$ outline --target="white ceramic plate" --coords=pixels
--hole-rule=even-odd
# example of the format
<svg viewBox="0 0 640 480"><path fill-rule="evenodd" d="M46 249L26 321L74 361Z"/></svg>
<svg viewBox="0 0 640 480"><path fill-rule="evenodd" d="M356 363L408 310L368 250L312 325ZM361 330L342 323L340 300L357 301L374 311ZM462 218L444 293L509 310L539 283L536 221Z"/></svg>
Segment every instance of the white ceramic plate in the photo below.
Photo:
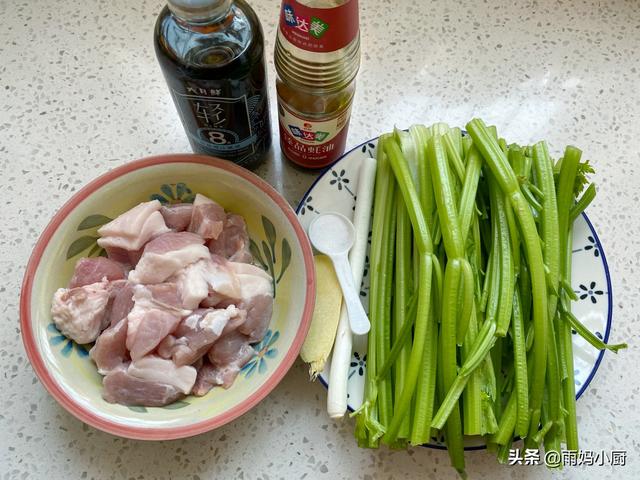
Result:
<svg viewBox="0 0 640 480"><path fill-rule="evenodd" d="M584 213L575 222L573 232L572 286L579 298L572 306L572 311L589 329L606 342L610 334L612 317L612 297L610 276L603 249L595 230ZM373 139L354 148L321 174L302 199L297 209L298 216L305 230L316 215L327 212L338 212L352 219L355 206L360 161L365 157L376 157L377 139ZM582 395L593 378L605 353L594 348L578 335L573 335L576 394L577 399ZM366 342L354 340L348 387L348 405L350 410L356 410L362 403L366 365ZM368 305L369 278L368 256L361 291L361 298L366 309ZM468 439L466 449L485 448L481 439ZM428 446L435 448L444 448L440 439L434 439ZM326 387L328 380L329 365L320 378Z"/></svg>

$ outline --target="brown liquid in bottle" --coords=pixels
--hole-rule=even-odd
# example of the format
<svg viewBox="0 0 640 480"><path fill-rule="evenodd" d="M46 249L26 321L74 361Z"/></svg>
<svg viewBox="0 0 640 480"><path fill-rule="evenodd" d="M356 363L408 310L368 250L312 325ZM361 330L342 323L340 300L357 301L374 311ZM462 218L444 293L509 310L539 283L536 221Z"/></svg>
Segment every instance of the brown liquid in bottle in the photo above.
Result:
<svg viewBox="0 0 640 480"><path fill-rule="evenodd" d="M355 78L359 65L358 0L288 0L282 2L280 24L276 40L274 60L277 73L278 112L281 148L285 156L296 164L309 168L323 168L336 160L344 152L352 102L355 90Z"/></svg>
<svg viewBox="0 0 640 480"><path fill-rule="evenodd" d="M183 12L177 8L175 15L168 6L164 8L157 20L154 37L156 54L182 122L194 152L217 156L250 168L254 167L263 161L271 145L271 133L269 116L263 34L258 19L253 11L243 0L211 0L212 18L185 19L180 16ZM170 2L171 9L180 2Z"/></svg>

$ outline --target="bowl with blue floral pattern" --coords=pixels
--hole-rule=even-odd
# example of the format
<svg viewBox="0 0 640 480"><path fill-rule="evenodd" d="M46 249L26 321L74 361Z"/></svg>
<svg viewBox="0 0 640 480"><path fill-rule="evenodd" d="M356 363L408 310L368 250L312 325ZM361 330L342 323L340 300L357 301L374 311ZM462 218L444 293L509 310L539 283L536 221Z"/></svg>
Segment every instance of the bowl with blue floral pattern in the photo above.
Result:
<svg viewBox="0 0 640 480"><path fill-rule="evenodd" d="M572 287L578 299L572 305L572 312L592 332L607 343L611 330L613 301L610 276L605 254L595 229L587 215L583 213L574 223L573 233ZM377 139L373 139L354 148L323 172L303 197L298 206L297 214L305 230L317 215L327 212L339 212L352 220L355 207L359 168L364 157L376 158ZM594 348L581 337L573 332L574 369L576 397L582 396L593 379L605 353ZM359 408L363 400L367 355L366 337L355 335L348 377L348 409L353 411ZM361 299L366 309L369 302L368 294L369 290L368 264L365 264L365 273L360 290ZM484 449L486 443L480 438L469 437L465 439L467 450ZM433 438L428 447L444 449L444 438ZM330 360L320 378L326 387L329 380Z"/></svg>
<svg viewBox="0 0 640 480"><path fill-rule="evenodd" d="M37 375L50 394L66 409L81 420L99 429L124 437L153 440L163 440L191 436L216 428L240 416L262 400L282 379L297 357L309 327L315 299L315 277L311 247L298 219L286 200L268 184L252 173L230 162L210 157L184 154L151 157L127 163L97 178L75 194L55 215L38 240L26 269L20 300L21 331L28 356ZM230 389L215 388L203 397L190 396L163 407L125 406L106 402L102 397L102 379L88 354L90 346L76 344L60 333L52 322L50 311L52 295L57 288L65 286L71 278L77 258L97 256L102 253L97 243L97 228L141 202L156 199L165 204L192 202L196 193L208 196L229 211L243 216L247 225L254 262L269 272L275 283L273 315L267 333L260 342L252 345L254 353Z"/></svg>

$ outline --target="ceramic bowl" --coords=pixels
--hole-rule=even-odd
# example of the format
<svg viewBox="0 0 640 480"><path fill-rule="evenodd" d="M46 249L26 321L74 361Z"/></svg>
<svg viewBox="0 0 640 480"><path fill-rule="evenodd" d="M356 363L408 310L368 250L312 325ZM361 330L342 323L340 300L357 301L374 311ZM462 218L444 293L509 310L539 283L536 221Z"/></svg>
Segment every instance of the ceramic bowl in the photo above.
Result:
<svg viewBox="0 0 640 480"><path fill-rule="evenodd" d="M229 162L205 156L189 155L167 155L140 159L114 169L96 179L74 195L55 215L38 240L26 269L20 301L21 332L28 356L37 375L51 395L67 410L81 420L97 428L120 436L139 439L162 440L192 436L218 427L240 416L258 403L279 383L297 356L309 327L315 298L315 277L311 246L290 205L268 184L252 173ZM128 407L103 401L101 378L88 355L89 345L79 345L61 335L51 320L50 308L53 291L69 283L77 258L99 254L96 231L98 227L140 202L157 199L164 203L190 202L197 192L209 196L229 211L242 215L246 220L256 263L270 272L276 280L274 310L268 332L262 341L254 345L255 354L242 370L232 387L227 390L216 388L202 398L190 396L165 407Z"/></svg>

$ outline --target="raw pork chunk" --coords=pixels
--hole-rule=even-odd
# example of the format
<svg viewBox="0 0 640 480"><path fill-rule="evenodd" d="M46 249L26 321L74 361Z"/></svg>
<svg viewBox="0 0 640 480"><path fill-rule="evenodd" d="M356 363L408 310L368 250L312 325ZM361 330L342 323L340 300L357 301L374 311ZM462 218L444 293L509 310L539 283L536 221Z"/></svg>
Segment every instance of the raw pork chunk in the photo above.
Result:
<svg viewBox="0 0 640 480"><path fill-rule="evenodd" d="M129 280L135 283L150 284L163 282L186 266L210 255L208 249L203 245L204 240L197 235L187 232L171 232L160 235L145 246L143 254L134 270L129 273Z"/></svg>
<svg viewBox="0 0 640 480"><path fill-rule="evenodd" d="M161 207L160 211L168 228L169 228L177 232L183 231L187 229L190 223L193 209L193 204L185 203L170 205Z"/></svg>
<svg viewBox="0 0 640 480"><path fill-rule="evenodd" d="M211 239L208 245L211 253L221 256L231 261L236 262L250 263L254 260L249 249L250 242L245 221L242 216L234 214L227 214L222 232L216 239Z"/></svg>
<svg viewBox="0 0 640 480"><path fill-rule="evenodd" d="M189 226L188 231L197 234L206 239L217 239L223 230L226 218L226 214L223 208L215 202L205 196L197 193L193 205L193 210Z"/></svg>
<svg viewBox="0 0 640 480"><path fill-rule="evenodd" d="M134 306L133 295L135 285L125 280L123 281L116 281L111 283L111 303L109 311L109 317L108 322L112 327L128 315Z"/></svg>
<svg viewBox="0 0 640 480"><path fill-rule="evenodd" d="M229 266L235 274L241 289L240 297L237 306L247 312L247 317L245 322L238 327L239 332L248 336L251 342L259 341L263 338L267 330L272 315L273 303L273 291L272 280L268 273L256 266L244 263L229 262Z"/></svg>
<svg viewBox="0 0 640 480"><path fill-rule="evenodd" d="M241 294L241 287L236 276L225 260L220 257L214 255L187 266L168 280L176 283L180 292L184 307L193 309L203 302L205 307L211 307L226 298L239 298Z"/></svg>
<svg viewBox="0 0 640 480"><path fill-rule="evenodd" d="M102 398L111 403L117 403L125 405L163 406L171 403L189 393L194 385L197 373L195 368L188 366L177 367L173 362L151 355L113 369L103 380L104 389Z"/></svg>
<svg viewBox="0 0 640 480"><path fill-rule="evenodd" d="M98 336L102 329L106 326L104 321L106 317L111 293L108 280L104 280L96 283L70 289L61 288L54 293L51 310L53 320L58 329L66 336L81 344L93 342Z"/></svg>
<svg viewBox="0 0 640 480"><path fill-rule="evenodd" d="M179 366L192 364L203 356L211 346L222 334L229 323L238 319L242 322L245 316L243 312L232 305L224 309L200 309L195 311L189 316L182 320L173 334L166 337L158 347L158 353L165 358L171 358Z"/></svg>
<svg viewBox="0 0 640 480"><path fill-rule="evenodd" d="M105 279L110 281L124 279L125 273L123 266L119 263L104 257L95 257L93 258L83 258L79 259L75 266L74 273L70 281L68 288L73 288L88 285L99 282Z"/></svg>
<svg viewBox="0 0 640 480"><path fill-rule="evenodd" d="M140 250L149 240L159 235L170 231L166 225L162 216L159 211L162 206L158 200L142 203L134 207L98 229L98 233L100 237L97 242L101 247L105 248L108 253L111 248L114 252L120 252L123 250L128 252Z"/></svg>
<svg viewBox="0 0 640 480"><path fill-rule="evenodd" d="M158 288L150 288L140 285L134 286L134 306L127 317L128 323L126 345L132 359L137 360L156 348L165 337L174 331L183 316L189 315L191 311L182 309L170 303L176 302L178 298L176 285L168 284Z"/></svg>
<svg viewBox="0 0 640 480"><path fill-rule="evenodd" d="M104 376L114 369L127 362L130 358L126 347L127 329L128 322L126 318L122 318L120 321L106 329L102 334L98 336L94 345L89 352L91 357L98 367L98 372Z"/></svg>
<svg viewBox="0 0 640 480"><path fill-rule="evenodd" d="M208 353L208 357L198 372L195 384L191 393L196 396L202 396L209 392L214 386L221 386L226 389L230 387L244 365L255 355L255 351L251 346L247 337L236 332L233 332L221 338L215 343Z"/></svg>

